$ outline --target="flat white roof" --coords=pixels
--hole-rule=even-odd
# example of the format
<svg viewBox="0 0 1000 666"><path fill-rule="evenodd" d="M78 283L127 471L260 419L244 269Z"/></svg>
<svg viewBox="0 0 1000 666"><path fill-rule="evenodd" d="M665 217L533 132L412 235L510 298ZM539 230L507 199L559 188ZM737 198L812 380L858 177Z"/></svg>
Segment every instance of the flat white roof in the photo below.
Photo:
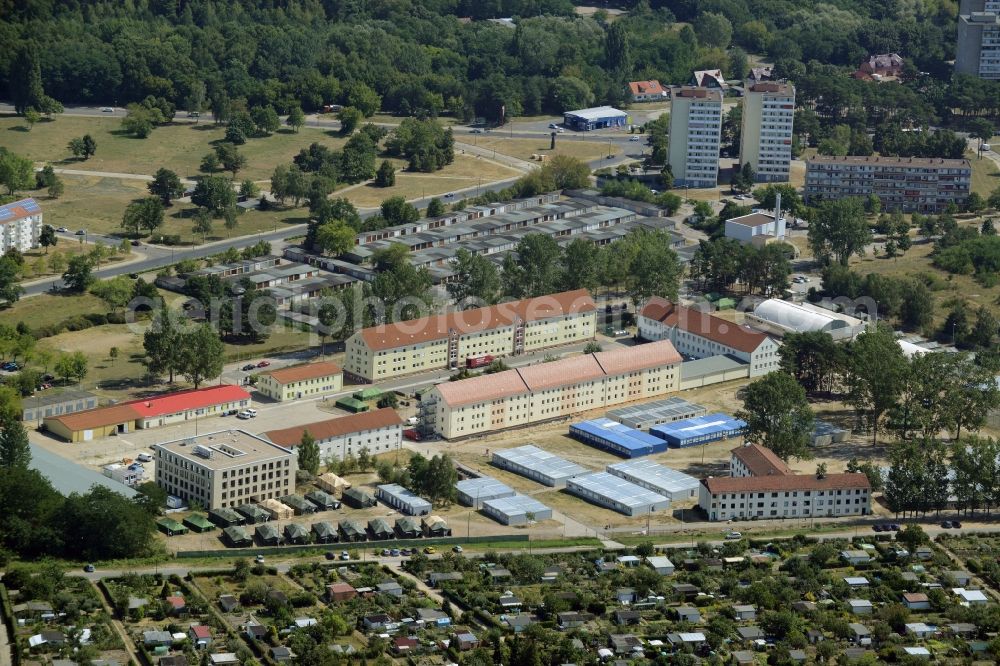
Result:
<svg viewBox="0 0 1000 666"><path fill-rule="evenodd" d="M654 462L642 460L630 460L608 465L606 470L615 476L619 476L628 480L645 484L666 493L678 493L697 489L701 482L694 477Z"/></svg>
<svg viewBox="0 0 1000 666"><path fill-rule="evenodd" d="M597 472L597 473L576 477L567 481L568 486L578 487L599 496L632 508L650 504L668 503L669 499L634 483L606 472Z"/></svg>
<svg viewBox="0 0 1000 666"><path fill-rule="evenodd" d="M516 494L510 497L498 498L487 500L483 503L484 507L488 507L498 513L507 516L523 515L529 513L537 514L550 511L548 507L531 497L524 495Z"/></svg>
<svg viewBox="0 0 1000 666"><path fill-rule="evenodd" d="M612 116L627 116L627 113L610 106L602 106L565 112L564 115L578 117L587 120L596 120Z"/></svg>
<svg viewBox="0 0 1000 666"><path fill-rule="evenodd" d="M516 448L494 451L493 456L494 460L502 460L510 464L517 465L543 476L554 479L564 479L589 472L586 468L529 444Z"/></svg>
<svg viewBox="0 0 1000 666"><path fill-rule="evenodd" d="M493 478L484 476L476 478L466 479L457 482L455 486L458 491L473 498L478 498L484 500L504 496L514 495L514 491L507 485Z"/></svg>

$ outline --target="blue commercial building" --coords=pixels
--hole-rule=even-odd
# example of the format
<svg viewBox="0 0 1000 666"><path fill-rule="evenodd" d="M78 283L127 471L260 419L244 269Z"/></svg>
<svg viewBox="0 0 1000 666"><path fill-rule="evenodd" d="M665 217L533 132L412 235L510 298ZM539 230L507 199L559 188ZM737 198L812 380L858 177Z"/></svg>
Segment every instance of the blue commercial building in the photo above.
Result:
<svg viewBox="0 0 1000 666"><path fill-rule="evenodd" d="M626 112L607 106L598 107L564 112L564 125L568 128L581 131L586 131L612 127L625 127L629 122L629 117Z"/></svg>
<svg viewBox="0 0 1000 666"><path fill-rule="evenodd" d="M601 418L582 422L570 426L570 435L575 438L585 443L626 458L633 458L666 451L667 445L664 440L607 418Z"/></svg>
<svg viewBox="0 0 1000 666"><path fill-rule="evenodd" d="M679 448L698 445L730 438L742 435L746 426L746 422L722 413L715 413L683 420L657 426L650 429L650 434L662 439L672 448Z"/></svg>

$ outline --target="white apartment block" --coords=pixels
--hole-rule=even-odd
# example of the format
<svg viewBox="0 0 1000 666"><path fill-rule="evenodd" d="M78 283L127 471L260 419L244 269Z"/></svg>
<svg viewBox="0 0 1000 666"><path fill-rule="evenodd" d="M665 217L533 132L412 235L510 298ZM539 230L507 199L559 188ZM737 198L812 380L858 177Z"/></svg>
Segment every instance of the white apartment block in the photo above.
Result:
<svg viewBox="0 0 1000 666"><path fill-rule="evenodd" d="M189 503L196 502L205 509L228 508L279 498L294 493L297 462L295 453L242 430L227 430L154 445L156 478L157 484L169 494L184 499Z"/></svg>
<svg viewBox="0 0 1000 666"><path fill-rule="evenodd" d="M699 188L709 188L717 186L720 153L722 118L722 105L723 95L721 90L696 87L683 87L674 89L671 101L670 138L668 149L668 162L672 170L675 186Z"/></svg>
<svg viewBox="0 0 1000 666"><path fill-rule="evenodd" d="M653 296L640 310L637 323L639 337L649 341L670 340L679 353L699 359L720 355L731 355L749 364L749 376L753 378L779 369L779 344L765 334L720 318L697 309L674 304L666 299Z"/></svg>
<svg viewBox="0 0 1000 666"><path fill-rule="evenodd" d="M993 80L1000 80L1000 0L961 0L959 10L955 65L955 72Z"/></svg>
<svg viewBox="0 0 1000 666"><path fill-rule="evenodd" d="M21 252L28 251L39 246L39 238L43 224L43 213L37 202L31 197L0 206L0 255L13 248Z"/></svg>
<svg viewBox="0 0 1000 666"><path fill-rule="evenodd" d="M584 289L506 303L488 307L455 312L367 328L352 335L346 342L344 371L347 376L365 382L375 382L419 372L464 366L469 358L510 356L591 339L596 335L596 307L588 292Z"/></svg>
<svg viewBox="0 0 1000 666"><path fill-rule="evenodd" d="M402 442L402 421L397 412L389 407L375 410L282 429L268 431L262 434L269 440L282 447L294 450L301 442L304 433L308 431L319 447L321 460L342 460L348 456L358 456L363 448L373 455L399 450Z"/></svg>
<svg viewBox="0 0 1000 666"><path fill-rule="evenodd" d="M770 81L755 83L747 81L743 103L740 154L740 166L749 163L756 172L756 182L788 182L790 169L795 99L795 87L787 83Z"/></svg>
<svg viewBox="0 0 1000 666"><path fill-rule="evenodd" d="M420 415L424 422L445 438L458 438L571 415L590 410L671 393L678 390L681 358L669 340L630 348L571 357L464 380L439 384L422 398Z"/></svg>
<svg viewBox="0 0 1000 666"><path fill-rule="evenodd" d="M814 474L795 474L774 453L763 447L754 444L734 449L732 453L730 477L711 477L702 480L699 490L699 505L711 521L723 521L735 519L812 517L817 516L839 517L857 515L869 515L871 511L871 488L867 477L861 473L828 474L822 477Z"/></svg>

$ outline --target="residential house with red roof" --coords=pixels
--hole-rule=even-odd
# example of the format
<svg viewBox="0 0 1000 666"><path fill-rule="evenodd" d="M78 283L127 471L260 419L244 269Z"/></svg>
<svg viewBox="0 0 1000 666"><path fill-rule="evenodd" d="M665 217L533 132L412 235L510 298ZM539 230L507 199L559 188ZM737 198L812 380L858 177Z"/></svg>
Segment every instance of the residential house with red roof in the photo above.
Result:
<svg viewBox="0 0 1000 666"><path fill-rule="evenodd" d="M771 450L757 444L749 444L732 450L729 477L709 477L702 480L699 492L699 506L711 521L723 521L735 519L832 517L866 515L871 514L871 484L864 473L797 474Z"/></svg>
<svg viewBox="0 0 1000 666"><path fill-rule="evenodd" d="M277 445L293 449L299 445L305 432L309 432L319 446L321 459L326 460L332 458L341 460L350 455L357 455L363 449L367 449L371 455L375 455L398 449L402 442L402 420L393 408L383 408L376 410L265 432L264 436Z"/></svg>
<svg viewBox="0 0 1000 666"><path fill-rule="evenodd" d="M667 99L669 95L658 80L649 80L647 81L637 81L629 82L628 87L633 102L647 102Z"/></svg>
<svg viewBox="0 0 1000 666"><path fill-rule="evenodd" d="M446 438L456 438L569 416L585 411L666 394L678 390L681 358L670 341L665 340L651 344L581 355L437 385L421 399L421 411L426 423L433 423L435 431Z"/></svg>
<svg viewBox="0 0 1000 666"><path fill-rule="evenodd" d="M319 362L295 365L260 373L256 387L259 392L268 397L280 402L298 399L305 397L318 397L342 390L342 369L335 363L323 361Z"/></svg>
<svg viewBox="0 0 1000 666"><path fill-rule="evenodd" d="M366 382L376 382L400 376L437 369L464 367L469 359L510 356L592 339L596 332L596 307L586 288L544 296L371 327L358 331L346 341L345 374L354 379Z"/></svg>
<svg viewBox="0 0 1000 666"><path fill-rule="evenodd" d="M698 359L721 355L728 355L748 364L750 377L759 376L778 369L779 361L778 344L766 334L698 309L675 304L666 299L655 297L648 300L640 311L637 322L639 337L649 341L670 340L680 354Z"/></svg>
<svg viewBox="0 0 1000 666"><path fill-rule="evenodd" d="M43 212L37 202L32 198L27 198L0 206L0 255L11 249L16 249L21 252L26 252L39 246L39 238L43 225Z"/></svg>
<svg viewBox="0 0 1000 666"><path fill-rule="evenodd" d="M191 420L234 413L250 405L251 395L239 386L222 384L196 389L176 392L120 403L114 405L44 418L43 427L51 433L71 442L89 441L136 430L174 424Z"/></svg>

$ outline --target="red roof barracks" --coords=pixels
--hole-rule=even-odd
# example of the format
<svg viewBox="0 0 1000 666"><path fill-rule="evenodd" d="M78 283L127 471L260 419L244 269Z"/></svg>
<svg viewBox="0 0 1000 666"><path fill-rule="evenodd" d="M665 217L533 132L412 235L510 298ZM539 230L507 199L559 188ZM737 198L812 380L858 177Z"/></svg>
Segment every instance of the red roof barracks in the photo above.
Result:
<svg viewBox="0 0 1000 666"><path fill-rule="evenodd" d="M90 441L138 429L144 429L173 424L204 417L224 415L250 406L250 394L239 386L224 384L202 388L176 392L63 415L44 418L43 427L48 431L70 442Z"/></svg>

